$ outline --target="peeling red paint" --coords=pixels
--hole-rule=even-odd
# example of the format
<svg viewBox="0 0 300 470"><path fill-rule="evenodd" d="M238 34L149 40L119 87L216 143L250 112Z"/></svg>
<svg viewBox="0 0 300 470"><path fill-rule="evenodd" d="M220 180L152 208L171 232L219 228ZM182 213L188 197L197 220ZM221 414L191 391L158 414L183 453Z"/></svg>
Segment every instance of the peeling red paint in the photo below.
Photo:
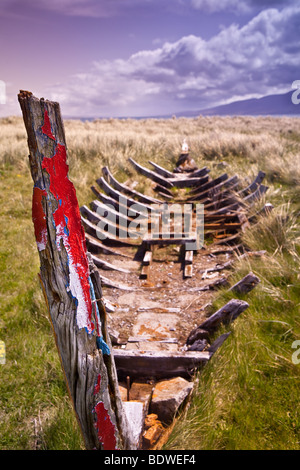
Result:
<svg viewBox="0 0 300 470"><path fill-rule="evenodd" d="M115 428L111 420L107 410L105 408L103 402L99 402L95 407L94 411L95 411L97 417L97 421L96 425L99 442L101 442L103 446L103 450L117 450L116 445Z"/></svg>
<svg viewBox="0 0 300 470"><path fill-rule="evenodd" d="M97 378L97 382L94 388L94 395L98 394L100 391L101 377L100 373Z"/></svg>
<svg viewBox="0 0 300 470"><path fill-rule="evenodd" d="M78 300L77 313L77 323L79 328L86 328L88 333L92 333L94 329L94 324L92 320L92 304L90 292L89 273L89 269L86 251L85 233L82 225L76 193L73 183L68 178L68 172L69 168L66 162L67 157L65 146L57 143L54 156L50 158L44 157L42 164L42 168L46 170L50 177L50 191L57 201L58 205L56 210L53 214L53 219L56 229L56 240L58 249L60 249L60 242L62 238L66 250L68 254L70 273L70 288L72 295ZM51 127L49 118L46 109L45 111L44 125L42 128L43 132L51 138L54 138L51 132Z"/></svg>
<svg viewBox="0 0 300 470"><path fill-rule="evenodd" d="M47 110L45 110L44 115L44 124L42 127L42 132L50 138L55 141L56 140L53 134L52 135L51 125L49 117Z"/></svg>
<svg viewBox="0 0 300 470"><path fill-rule="evenodd" d="M35 236L37 244L39 251L44 250L46 246L47 240L47 231L46 218L42 204L42 197L47 195L46 190L38 188L39 187L34 187L33 193L32 204L32 219L34 224Z"/></svg>

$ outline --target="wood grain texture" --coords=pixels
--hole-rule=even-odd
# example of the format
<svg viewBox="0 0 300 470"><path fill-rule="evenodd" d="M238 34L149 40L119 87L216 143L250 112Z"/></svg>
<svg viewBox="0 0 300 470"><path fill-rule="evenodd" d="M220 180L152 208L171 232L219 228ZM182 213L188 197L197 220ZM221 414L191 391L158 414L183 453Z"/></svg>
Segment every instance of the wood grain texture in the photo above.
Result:
<svg viewBox="0 0 300 470"><path fill-rule="evenodd" d="M48 307L57 347L67 386L87 449L111 450L131 448L131 435L118 392L116 372L105 317L105 309L101 299L101 284L86 251L85 239L75 189L68 176L67 152L64 128L58 103L36 98L29 92L21 91L18 96L28 137L30 170L34 184L33 195L33 218L35 233L40 260L40 280Z"/></svg>

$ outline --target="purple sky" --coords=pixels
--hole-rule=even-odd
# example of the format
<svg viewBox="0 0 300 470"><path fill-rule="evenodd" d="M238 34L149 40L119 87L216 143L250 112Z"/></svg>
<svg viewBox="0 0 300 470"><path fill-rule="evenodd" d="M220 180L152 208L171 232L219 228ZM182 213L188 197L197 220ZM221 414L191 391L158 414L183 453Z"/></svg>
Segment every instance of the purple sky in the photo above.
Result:
<svg viewBox="0 0 300 470"><path fill-rule="evenodd" d="M6 103L0 102L0 117L20 113L17 98L18 89L31 90L36 96L59 101L64 116L92 117L143 116L169 114L187 110L198 110L239 99L243 99L292 90L292 81L300 79L300 6L298 0L50 0L0 0L0 84L4 81L6 88Z"/></svg>

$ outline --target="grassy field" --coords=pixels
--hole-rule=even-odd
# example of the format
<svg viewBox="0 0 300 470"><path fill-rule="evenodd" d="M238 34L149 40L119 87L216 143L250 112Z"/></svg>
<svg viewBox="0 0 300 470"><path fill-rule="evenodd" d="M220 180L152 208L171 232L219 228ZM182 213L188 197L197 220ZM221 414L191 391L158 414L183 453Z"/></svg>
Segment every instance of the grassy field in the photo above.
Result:
<svg viewBox="0 0 300 470"><path fill-rule="evenodd" d="M101 167L107 164L120 181L135 179L138 183L137 189L146 193L150 190L126 162L130 156L143 164L151 160L171 169L177 160L183 138L187 138L192 155L199 167L208 165L213 177L227 171L230 176L236 174L250 182L260 169L266 172L266 183L269 187L265 200L274 204L274 211L244 234L245 243L253 250L268 250L264 258L237 261L232 281L238 280L251 269L261 280L259 286L246 297L251 307L230 327L231 335L201 374L189 409L174 430L165 449L300 449L300 414L298 409L300 365L293 343L300 338L299 216L300 212L300 120L295 118L200 117L195 119L145 120L102 120L92 122L66 121L65 126L69 155L70 177L76 187L79 204L87 204L93 199L90 187L101 174ZM1 283L0 292L0 338L6 345L6 362L0 365L0 449L84 449L83 443L68 397L45 304L38 281L39 263L31 218L32 183L27 158L28 152L24 125L20 118L0 119L0 210L1 224L0 247ZM213 311L233 295L221 289L215 296Z"/></svg>

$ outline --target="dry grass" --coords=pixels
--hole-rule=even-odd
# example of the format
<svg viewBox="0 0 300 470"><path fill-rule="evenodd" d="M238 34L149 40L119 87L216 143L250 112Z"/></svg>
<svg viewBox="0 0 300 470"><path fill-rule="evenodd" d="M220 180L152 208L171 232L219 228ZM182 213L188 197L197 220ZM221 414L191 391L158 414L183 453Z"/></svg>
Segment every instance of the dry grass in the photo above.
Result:
<svg viewBox="0 0 300 470"><path fill-rule="evenodd" d="M89 203L93 196L89 188L101 174L101 168L107 164L120 181L137 180L139 190L150 191L128 163L129 156L146 166L149 159L171 169L177 160L183 138L187 138L192 155L199 167L210 166L212 177L227 172L230 177L236 173L247 183L261 170L266 171L266 183L269 187L266 199L276 207L273 213L244 234L245 241L252 250L267 249L268 255L262 260L237 263L233 282L251 270L263 280L249 300L251 307L233 326L231 337L201 375L192 405L184 421L176 428L168 447L176 449L298 448L300 427L297 402L299 367L291 363L291 346L293 339L300 337L299 312L299 209L300 141L299 118L205 117L193 119L147 120L100 120L92 122L65 121L71 179L75 185L80 206ZM1 429L0 449L27 449L38 445L44 449L82 449L82 441L69 403L49 321L37 278L39 266L31 219L32 180L29 172L27 142L23 121L19 118L0 119L0 205L1 229L0 263L2 274L0 293L0 339L5 341L7 349L7 364L1 365L0 404ZM229 298L222 290L215 304L215 308Z"/></svg>

